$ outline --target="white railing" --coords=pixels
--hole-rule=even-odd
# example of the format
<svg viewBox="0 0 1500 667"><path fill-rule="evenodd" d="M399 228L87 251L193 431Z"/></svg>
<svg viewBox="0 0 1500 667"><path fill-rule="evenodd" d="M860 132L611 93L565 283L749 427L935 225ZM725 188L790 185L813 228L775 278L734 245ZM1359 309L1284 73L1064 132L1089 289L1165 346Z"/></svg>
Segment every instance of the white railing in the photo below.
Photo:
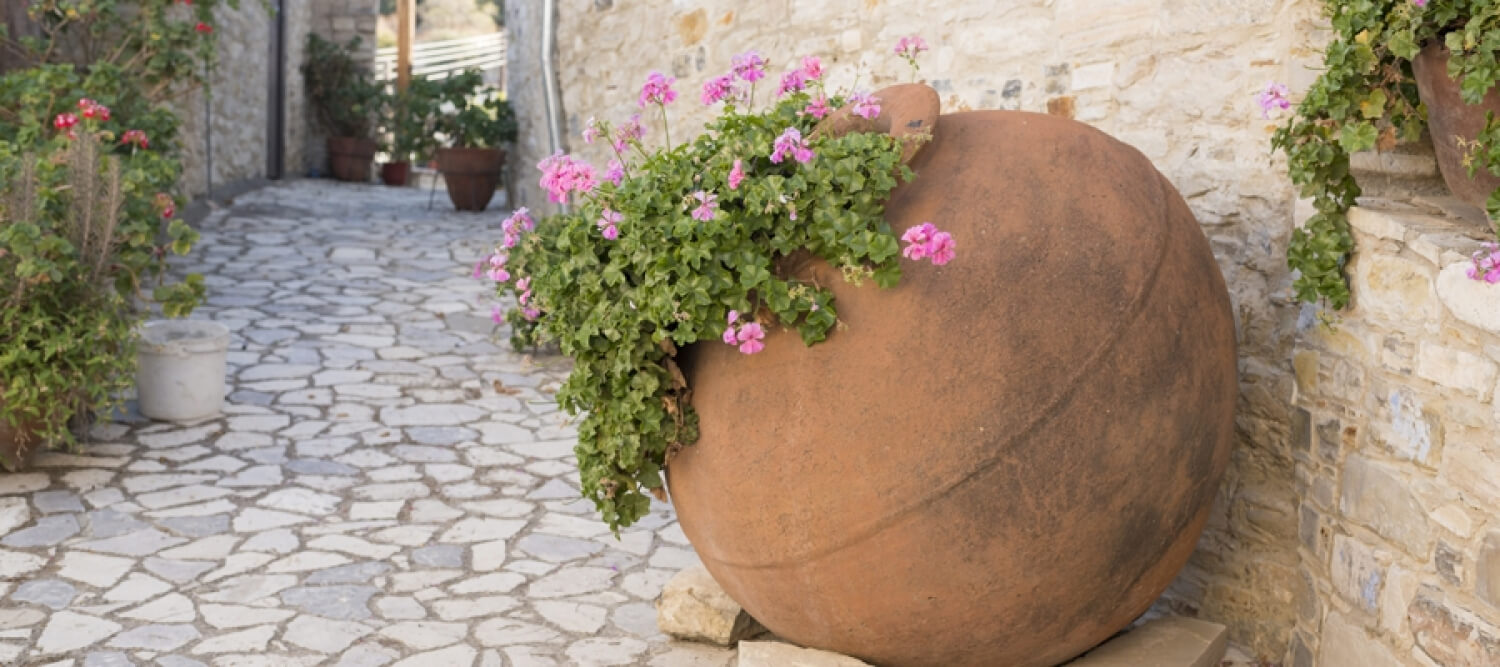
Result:
<svg viewBox="0 0 1500 667"><path fill-rule="evenodd" d="M503 85L506 54L505 36L502 32L471 37L414 44L412 51L412 75L435 79L443 79L471 68L477 68L485 73L487 82L496 85ZM376 50L375 67L375 78L380 81L394 81L396 77L397 48L389 47Z"/></svg>

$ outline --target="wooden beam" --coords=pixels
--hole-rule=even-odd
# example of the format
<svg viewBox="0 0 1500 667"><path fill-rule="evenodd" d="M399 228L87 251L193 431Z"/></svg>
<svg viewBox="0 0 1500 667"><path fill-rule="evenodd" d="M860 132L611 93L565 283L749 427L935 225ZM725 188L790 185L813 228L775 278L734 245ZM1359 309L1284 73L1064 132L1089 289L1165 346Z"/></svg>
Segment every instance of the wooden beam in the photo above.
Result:
<svg viewBox="0 0 1500 667"><path fill-rule="evenodd" d="M414 45L415 31L415 0L397 0L397 45L398 49L397 60L397 89L404 92L409 85L412 69L412 50Z"/></svg>

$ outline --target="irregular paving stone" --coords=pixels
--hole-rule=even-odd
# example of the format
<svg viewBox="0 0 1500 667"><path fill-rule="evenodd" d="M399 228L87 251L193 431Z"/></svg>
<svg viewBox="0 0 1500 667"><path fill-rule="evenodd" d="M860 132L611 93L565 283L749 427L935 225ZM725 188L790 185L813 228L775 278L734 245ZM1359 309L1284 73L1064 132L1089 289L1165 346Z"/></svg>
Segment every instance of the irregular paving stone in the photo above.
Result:
<svg viewBox="0 0 1500 667"><path fill-rule="evenodd" d="M189 537L204 537L228 532L230 528L230 517L226 514L213 515L197 517L176 517L159 520L159 525L175 533Z"/></svg>
<svg viewBox="0 0 1500 667"><path fill-rule="evenodd" d="M116 586L104 594L104 600L112 602L139 602L168 591L172 589L172 585L160 579L141 573L132 573Z"/></svg>
<svg viewBox="0 0 1500 667"><path fill-rule="evenodd" d="M432 567L462 567L463 563L464 549L458 546L448 545L437 545L413 550L411 557L414 564Z"/></svg>
<svg viewBox="0 0 1500 667"><path fill-rule="evenodd" d="M0 550L0 579L12 579L29 574L38 570L47 563L47 560L37 555L16 551Z"/></svg>
<svg viewBox="0 0 1500 667"><path fill-rule="evenodd" d="M300 615L288 622L283 638L287 642L300 647L327 654L341 652L359 639L373 632L373 628L356 622L330 619L311 615Z"/></svg>
<svg viewBox="0 0 1500 667"><path fill-rule="evenodd" d="M157 658L157 662L160 667L210 667L201 661L174 655L165 655Z"/></svg>
<svg viewBox="0 0 1500 667"><path fill-rule="evenodd" d="M566 562L586 558L602 551L605 547L599 542L554 536L538 533L533 533L522 538L516 542L516 548L540 559L552 562Z"/></svg>
<svg viewBox="0 0 1500 667"><path fill-rule="evenodd" d="M108 646L117 648L138 649L156 651L172 651L200 637L199 631L191 625L173 624L153 624L136 628L120 633L108 642Z"/></svg>
<svg viewBox="0 0 1500 667"><path fill-rule="evenodd" d="M70 514L44 517L38 520L34 526L10 533L0 540L0 545L17 548L30 548L56 545L80 532L80 527L76 518Z"/></svg>
<svg viewBox="0 0 1500 667"><path fill-rule="evenodd" d="M294 473L312 475L325 475L348 476L359 474L359 469L352 466L332 461L317 459L294 459L283 466Z"/></svg>
<svg viewBox="0 0 1500 667"><path fill-rule="evenodd" d="M31 500L38 510L45 514L68 512L83 512L85 509L79 497L73 491L46 491L33 494Z"/></svg>
<svg viewBox="0 0 1500 667"><path fill-rule="evenodd" d="M216 628L229 629L265 624L276 624L295 615L295 611L286 609L268 608L221 604L203 603L197 608L206 623Z"/></svg>
<svg viewBox="0 0 1500 667"><path fill-rule="evenodd" d="M65 611L54 613L44 628L36 644L36 648L43 654L53 654L70 652L92 645L122 630L121 624L91 616Z"/></svg>
<svg viewBox="0 0 1500 667"><path fill-rule="evenodd" d="M568 648L566 654L576 664L601 665L626 665L634 663L637 656L647 651L649 647L645 642L631 638L592 638L576 642ZM794 663L774 663L780 667L793 667Z"/></svg>
<svg viewBox="0 0 1500 667"><path fill-rule="evenodd" d="M430 604L434 612L439 618L449 621L494 617L512 610L521 604L514 598L507 596L481 596L473 598L443 599L434 600Z"/></svg>
<svg viewBox="0 0 1500 667"><path fill-rule="evenodd" d="M549 643L561 638L557 632L545 626L508 618L494 618L479 623L474 630L474 637L484 646L506 646L518 644L528 644Z"/></svg>
<svg viewBox="0 0 1500 667"><path fill-rule="evenodd" d="M88 534L95 538L109 538L148 528L150 525L131 516L111 509L105 508L84 514Z"/></svg>
<svg viewBox="0 0 1500 667"><path fill-rule="evenodd" d="M15 497L0 498L0 534L8 534L13 530L28 523L31 519L31 511L25 498Z"/></svg>
<svg viewBox="0 0 1500 667"><path fill-rule="evenodd" d="M390 571L391 566L385 562L368 561L324 569L314 573L304 581L308 584L343 584L366 583L375 577Z"/></svg>
<svg viewBox="0 0 1500 667"><path fill-rule="evenodd" d="M430 427L415 427L406 429L406 433L413 441L427 445L450 445L465 441L477 439L480 433L469 428L453 426L432 426Z"/></svg>
<svg viewBox="0 0 1500 667"><path fill-rule="evenodd" d="M193 647L192 653L200 655L205 654L239 652L263 652L275 634L276 630L276 625L262 625L244 630L210 637Z"/></svg>
<svg viewBox="0 0 1500 667"><path fill-rule="evenodd" d="M211 562L177 560L153 557L144 560L143 564L148 571L170 581L180 584L189 582L206 572L214 568L215 564Z"/></svg>
<svg viewBox="0 0 1500 667"><path fill-rule="evenodd" d="M152 622L171 623L186 623L195 620L196 612L190 599L179 593L171 593L131 610L118 613L122 617Z"/></svg>
<svg viewBox="0 0 1500 667"><path fill-rule="evenodd" d="M566 601L544 601L536 601L533 606L536 612L548 621L560 628L569 632L584 634L593 634L603 627L608 611L602 607Z"/></svg>
<svg viewBox="0 0 1500 667"><path fill-rule="evenodd" d="M59 564L58 576L102 588L114 585L130 568L135 563L132 559L70 551L63 554Z"/></svg>
<svg viewBox="0 0 1500 667"><path fill-rule="evenodd" d="M446 648L413 655L393 664L392 667L470 667L473 663L478 651L470 646L458 645Z"/></svg>
<svg viewBox="0 0 1500 667"><path fill-rule="evenodd" d="M77 595L76 588L65 582L53 579L26 581L10 594L11 599L15 601L32 603L48 607L55 610L63 609L69 606Z"/></svg>
<svg viewBox="0 0 1500 667"><path fill-rule="evenodd" d="M368 606L369 599L381 591L371 586L356 586L340 585L293 588L282 593L280 597L283 603L296 607L308 613L332 619L353 620L371 618Z"/></svg>
<svg viewBox="0 0 1500 667"><path fill-rule="evenodd" d="M383 637L390 639L416 650L429 650L454 644L464 639L468 632L468 625L464 623L455 623L431 621L408 621L385 627L378 633Z"/></svg>
<svg viewBox="0 0 1500 667"><path fill-rule="evenodd" d="M377 644L358 644L344 652L334 667L383 667L400 657L400 653L392 649L377 645Z"/></svg>
<svg viewBox="0 0 1500 667"><path fill-rule="evenodd" d="M274 491L260 500L258 504L267 507L293 512L322 516L330 514L337 510L341 500L338 496L318 492L307 489L294 487Z"/></svg>
<svg viewBox="0 0 1500 667"><path fill-rule="evenodd" d="M134 667L135 663L125 653L113 651L107 652L100 652L96 651L88 654L84 657L83 667Z"/></svg>
<svg viewBox="0 0 1500 667"><path fill-rule="evenodd" d="M610 585L617 573L609 569L585 567L568 567L534 581L528 589L529 596L535 598L548 598L572 596L604 589Z"/></svg>
<svg viewBox="0 0 1500 667"><path fill-rule="evenodd" d="M170 536L155 529L147 529L115 537L85 542L77 545L78 548L90 551L131 556L144 556L187 542L182 538Z"/></svg>

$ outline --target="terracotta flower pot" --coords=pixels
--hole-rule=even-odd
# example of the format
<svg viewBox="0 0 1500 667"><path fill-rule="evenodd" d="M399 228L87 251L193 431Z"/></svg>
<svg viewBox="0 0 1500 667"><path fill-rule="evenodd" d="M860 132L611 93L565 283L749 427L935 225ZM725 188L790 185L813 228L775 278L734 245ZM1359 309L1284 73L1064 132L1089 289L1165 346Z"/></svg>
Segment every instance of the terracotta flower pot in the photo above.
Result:
<svg viewBox="0 0 1500 667"><path fill-rule="evenodd" d="M1146 610L1186 563L1207 520L1230 451L1238 390L1234 324L1224 280L1205 237L1183 199L1140 152L1086 125L1045 114L987 111L937 116L938 94L925 86L902 86L877 93L884 109L877 128L935 128L933 139L909 158L918 178L893 192L886 216L896 234L929 220L957 239L957 258L945 266L904 260L904 280L895 289L851 285L821 260L790 272L834 289L842 327L821 344L806 348L794 331L772 330L761 353L746 357L727 344L699 343L682 352L700 419L701 439L670 462L667 481L682 527L709 570L735 600L777 635L808 646L843 652L886 667L922 665L1036 667L1064 662L1111 636Z"/></svg>
<svg viewBox="0 0 1500 667"><path fill-rule="evenodd" d="M28 423L12 424L0 418L0 468L12 472L25 469L36 452L42 446L36 434L37 425Z"/></svg>
<svg viewBox="0 0 1500 667"><path fill-rule="evenodd" d="M1485 125L1487 113L1493 112L1500 116L1500 92L1491 89L1479 105L1464 104L1459 93L1459 84L1447 75L1449 52L1441 43L1431 43L1424 47L1412 64L1417 81L1419 94L1428 111L1429 129L1440 171L1450 191L1461 200L1484 209L1488 198L1500 185L1500 179L1480 168L1471 179L1463 162L1464 150L1459 142L1472 142Z"/></svg>
<svg viewBox="0 0 1500 667"><path fill-rule="evenodd" d="M436 155L438 167L443 176L450 199L456 209L463 211L484 211L493 197L500 180L501 170L506 155L500 148L445 148L438 150Z"/></svg>
<svg viewBox="0 0 1500 667"><path fill-rule="evenodd" d="M327 141L327 150L329 155L331 174L338 180L350 182L369 182L373 161L377 146L373 140L360 138L340 137L329 137Z"/></svg>
<svg viewBox="0 0 1500 667"><path fill-rule="evenodd" d="M381 165L381 177L384 184L390 186L404 186L408 184L410 175L411 164L408 162L392 162Z"/></svg>

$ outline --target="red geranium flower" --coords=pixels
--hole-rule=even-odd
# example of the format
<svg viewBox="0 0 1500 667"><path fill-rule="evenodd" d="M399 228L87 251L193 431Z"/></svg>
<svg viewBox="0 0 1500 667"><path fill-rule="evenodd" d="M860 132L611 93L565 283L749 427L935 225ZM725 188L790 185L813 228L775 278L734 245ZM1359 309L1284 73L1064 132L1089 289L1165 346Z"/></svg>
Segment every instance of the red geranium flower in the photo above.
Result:
<svg viewBox="0 0 1500 667"><path fill-rule="evenodd" d="M196 31L203 34L207 34L212 33L213 27L203 22L199 22L195 28Z"/></svg>

